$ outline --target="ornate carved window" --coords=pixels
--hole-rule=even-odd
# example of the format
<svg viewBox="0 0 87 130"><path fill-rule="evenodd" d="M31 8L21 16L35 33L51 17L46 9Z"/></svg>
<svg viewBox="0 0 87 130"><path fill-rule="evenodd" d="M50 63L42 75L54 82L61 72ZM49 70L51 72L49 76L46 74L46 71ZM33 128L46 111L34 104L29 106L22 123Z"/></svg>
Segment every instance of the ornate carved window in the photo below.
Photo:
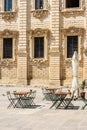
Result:
<svg viewBox="0 0 87 130"><path fill-rule="evenodd" d="M66 62L67 60L71 60L71 58L74 50L75 51L76 50L78 52L79 60L82 60L83 51L82 51L84 47L83 45L84 41L84 35L85 29L83 28L70 27L70 28L63 29L61 30L62 32L62 45L63 51L65 58Z"/></svg>
<svg viewBox="0 0 87 130"><path fill-rule="evenodd" d="M33 4L34 3L32 7L31 13L33 13L33 16L39 19L46 17L47 17L50 7L48 0L44 1L46 0L33 0Z"/></svg>
<svg viewBox="0 0 87 130"><path fill-rule="evenodd" d="M34 40L34 58L44 58L44 37L35 37Z"/></svg>
<svg viewBox="0 0 87 130"><path fill-rule="evenodd" d="M17 11L17 0L1 0L1 7L0 14L2 14L2 18L5 20L10 20L14 18L15 18Z"/></svg>
<svg viewBox="0 0 87 130"><path fill-rule="evenodd" d="M30 30L29 32L30 36L29 34L29 39L30 43L29 41L30 51L30 56L31 60L35 60L33 59L38 60L38 59L41 60L39 59L46 60L48 59L48 46L49 32L51 32L47 29L42 29L38 28L34 30Z"/></svg>
<svg viewBox="0 0 87 130"><path fill-rule="evenodd" d="M0 57L2 61L5 60L9 59L10 60L15 61L15 60L16 56L15 58L17 52L17 48L16 45L17 47L16 43L17 45L18 31L17 31L3 30L5 31L0 31L0 46L1 50L0 53Z"/></svg>
<svg viewBox="0 0 87 130"><path fill-rule="evenodd" d="M72 14L78 12L76 13L80 13L84 12L85 8L86 10L85 5L85 0L61 0L60 5L60 9L63 14Z"/></svg>
<svg viewBox="0 0 87 130"><path fill-rule="evenodd" d="M3 41L3 58L12 58L14 56L12 55L13 49L13 39L11 38L4 38Z"/></svg>
<svg viewBox="0 0 87 130"><path fill-rule="evenodd" d="M72 58L72 57L74 53L74 51L77 51L78 53L78 36L67 36L67 58Z"/></svg>

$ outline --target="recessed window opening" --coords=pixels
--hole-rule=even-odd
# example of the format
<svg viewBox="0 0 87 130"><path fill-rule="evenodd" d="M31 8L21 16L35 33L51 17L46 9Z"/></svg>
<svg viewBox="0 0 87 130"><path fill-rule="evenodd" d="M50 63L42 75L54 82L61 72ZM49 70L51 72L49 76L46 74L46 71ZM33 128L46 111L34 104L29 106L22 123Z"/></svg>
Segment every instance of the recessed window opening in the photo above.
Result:
<svg viewBox="0 0 87 130"><path fill-rule="evenodd" d="M43 0L35 0L35 9L43 9Z"/></svg>
<svg viewBox="0 0 87 130"><path fill-rule="evenodd" d="M12 0L4 0L4 10L7 11L12 11Z"/></svg>
<svg viewBox="0 0 87 130"><path fill-rule="evenodd" d="M77 51L78 54L78 36L67 36L67 58L72 58L74 51Z"/></svg>
<svg viewBox="0 0 87 130"><path fill-rule="evenodd" d="M35 37L34 40L34 58L44 58L44 37Z"/></svg>
<svg viewBox="0 0 87 130"><path fill-rule="evenodd" d="M66 0L66 8L72 8L79 7L79 0Z"/></svg>
<svg viewBox="0 0 87 130"><path fill-rule="evenodd" d="M12 40L13 42L12 38L4 38L3 41L3 58L12 58L12 52L13 50L12 47L13 49L12 45L13 47Z"/></svg>

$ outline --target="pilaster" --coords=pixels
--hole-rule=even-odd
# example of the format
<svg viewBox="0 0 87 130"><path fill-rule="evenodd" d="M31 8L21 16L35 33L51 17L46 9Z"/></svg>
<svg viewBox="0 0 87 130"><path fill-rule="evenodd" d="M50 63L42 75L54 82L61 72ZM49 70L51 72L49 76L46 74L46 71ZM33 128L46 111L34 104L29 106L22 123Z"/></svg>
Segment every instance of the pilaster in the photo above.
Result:
<svg viewBox="0 0 87 130"><path fill-rule="evenodd" d="M50 59L49 63L50 61L49 66L50 64L49 72L49 76L50 84L55 85L60 85L60 61L59 46L59 0L58 1L56 0L52 0L51 7L51 31L52 29L51 38L50 53Z"/></svg>
<svg viewBox="0 0 87 130"><path fill-rule="evenodd" d="M18 61L17 64L18 62L17 67L18 65L17 69L18 83L20 85L27 85L27 0L20 0L19 9L19 37L18 52L18 59L17 59Z"/></svg>
<svg viewBox="0 0 87 130"><path fill-rule="evenodd" d="M87 53L86 55L87 52L85 53L84 54L84 58L83 71L83 80L86 79L87 79ZM87 8L86 9L85 15L86 21L86 25L85 29L86 27L85 31L84 44L84 53L86 51L87 51ZM85 0L85 7L87 7L87 0L86 2Z"/></svg>

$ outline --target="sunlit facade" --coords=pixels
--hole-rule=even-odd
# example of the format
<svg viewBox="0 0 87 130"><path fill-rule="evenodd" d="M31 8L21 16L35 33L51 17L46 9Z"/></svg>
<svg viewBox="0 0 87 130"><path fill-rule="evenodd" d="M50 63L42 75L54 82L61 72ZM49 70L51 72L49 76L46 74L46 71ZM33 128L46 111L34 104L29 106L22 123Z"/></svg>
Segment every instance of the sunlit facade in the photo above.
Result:
<svg viewBox="0 0 87 130"><path fill-rule="evenodd" d="M86 36L87 30L87 4L86 0L31 0L0 0L0 84L21 85L47 86L49 85L54 86L58 86L62 85L66 86L71 85L73 76L72 71L72 63L71 63L73 52L76 51L78 52L79 66L78 73L79 81L80 83L83 79L87 79L87 34Z"/></svg>

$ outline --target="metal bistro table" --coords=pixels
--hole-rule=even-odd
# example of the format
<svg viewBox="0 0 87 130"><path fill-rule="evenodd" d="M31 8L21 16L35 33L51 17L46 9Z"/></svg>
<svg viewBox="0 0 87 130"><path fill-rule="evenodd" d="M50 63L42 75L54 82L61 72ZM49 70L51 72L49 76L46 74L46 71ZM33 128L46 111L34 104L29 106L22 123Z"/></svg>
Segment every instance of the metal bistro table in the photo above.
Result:
<svg viewBox="0 0 87 130"><path fill-rule="evenodd" d="M14 92L15 97L19 98L18 99L17 104L16 102L16 107L27 107L33 104L34 97L30 95L33 95L31 94L35 92L31 91L27 92L21 91L19 92Z"/></svg>
<svg viewBox="0 0 87 130"><path fill-rule="evenodd" d="M52 95L53 97L53 101L54 101L51 107L50 108L54 107L55 105L56 109L60 107L62 105L65 107L67 105L65 101L66 96L71 93L67 92L56 92Z"/></svg>

